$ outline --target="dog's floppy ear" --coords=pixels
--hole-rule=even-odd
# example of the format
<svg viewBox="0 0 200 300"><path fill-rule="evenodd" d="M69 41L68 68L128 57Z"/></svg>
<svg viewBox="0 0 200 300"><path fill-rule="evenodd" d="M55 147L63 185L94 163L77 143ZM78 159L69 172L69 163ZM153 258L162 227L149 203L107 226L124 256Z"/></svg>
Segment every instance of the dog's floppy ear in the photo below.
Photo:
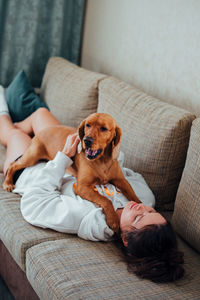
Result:
<svg viewBox="0 0 200 300"><path fill-rule="evenodd" d="M79 135L81 142L83 138L85 133L84 134L85 120L83 120L80 125L78 129L78 130Z"/></svg>
<svg viewBox="0 0 200 300"><path fill-rule="evenodd" d="M115 135L112 142L112 158L116 160L118 158L120 151L120 147L122 132L121 128L117 125L115 129Z"/></svg>

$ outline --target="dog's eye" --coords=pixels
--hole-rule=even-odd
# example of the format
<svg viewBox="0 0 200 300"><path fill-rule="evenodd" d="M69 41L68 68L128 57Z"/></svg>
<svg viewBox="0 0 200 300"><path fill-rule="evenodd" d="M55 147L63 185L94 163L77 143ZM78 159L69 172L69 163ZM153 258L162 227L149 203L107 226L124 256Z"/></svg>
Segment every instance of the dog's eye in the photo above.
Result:
<svg viewBox="0 0 200 300"><path fill-rule="evenodd" d="M86 124L86 127L89 128L90 128L90 124Z"/></svg>
<svg viewBox="0 0 200 300"><path fill-rule="evenodd" d="M101 126L100 131L104 132L108 130L107 129L106 127L102 127Z"/></svg>

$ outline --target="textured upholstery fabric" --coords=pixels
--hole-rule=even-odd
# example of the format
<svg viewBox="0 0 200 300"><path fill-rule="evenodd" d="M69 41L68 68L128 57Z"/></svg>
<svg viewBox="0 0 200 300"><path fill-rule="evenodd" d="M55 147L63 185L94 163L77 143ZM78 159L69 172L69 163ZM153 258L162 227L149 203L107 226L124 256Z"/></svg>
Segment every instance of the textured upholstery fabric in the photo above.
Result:
<svg viewBox="0 0 200 300"><path fill-rule="evenodd" d="M98 74L79 67L73 64L62 58L54 57L49 60L46 68L42 83L41 92L41 96L49 107L51 112L55 115L62 124L68 125L76 127L79 125L82 120L92 113L96 112L98 99L97 90L97 82L105 75Z"/></svg>
<svg viewBox="0 0 200 300"><path fill-rule="evenodd" d="M27 251L26 269L28 279L37 293L40 299L57 300L67 299L71 300L85 299L130 300L134 299L163 300L168 300L175 299L179 300L198 299L200 292L200 262L198 254L181 242L181 249L185 251L186 269L187 275L185 279L176 284L156 284L146 280L142 280L127 271L127 267L122 259L120 250L115 247L112 243L89 242L73 237L71 239L47 242L34 246Z"/></svg>
<svg viewBox="0 0 200 300"><path fill-rule="evenodd" d="M125 162L126 166L143 175L156 197L156 205L158 209L173 209L173 203L181 176L184 165L189 139L190 130L192 122L195 116L184 110L160 101L125 83L117 79L110 77L102 80L99 84L99 97L98 112L105 112L111 114L115 119L123 131L121 147L125 154Z"/></svg>
<svg viewBox="0 0 200 300"><path fill-rule="evenodd" d="M200 252L200 117L194 121L192 126L191 133L190 141L188 150L186 162L181 181L179 187L175 203L175 207L173 216L172 220L175 228L178 233L189 243Z"/></svg>
<svg viewBox="0 0 200 300"><path fill-rule="evenodd" d="M47 229L41 229L33 226L26 222L23 218L20 211L20 196L3 191L2 186L0 189L0 217L1 223L0 234L0 238L22 270L25 270L25 260L26 252L28 248L33 246L44 241L51 240L61 239L66 237L66 235ZM1 179L3 177L1 174Z"/></svg>

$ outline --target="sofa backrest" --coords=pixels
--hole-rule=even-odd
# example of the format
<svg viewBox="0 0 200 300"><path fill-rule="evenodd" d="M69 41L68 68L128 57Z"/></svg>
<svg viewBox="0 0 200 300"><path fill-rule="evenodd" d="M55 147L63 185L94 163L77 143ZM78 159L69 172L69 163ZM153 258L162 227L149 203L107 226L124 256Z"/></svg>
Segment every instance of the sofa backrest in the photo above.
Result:
<svg viewBox="0 0 200 300"><path fill-rule="evenodd" d="M51 57L46 67L42 82L41 89L41 96L48 106L49 106L50 110L62 124L77 127L80 123L85 118L92 113L96 112L97 108L98 100L98 93L97 88L98 80L106 76L99 73L92 72L77 66L62 58L58 57Z"/></svg>

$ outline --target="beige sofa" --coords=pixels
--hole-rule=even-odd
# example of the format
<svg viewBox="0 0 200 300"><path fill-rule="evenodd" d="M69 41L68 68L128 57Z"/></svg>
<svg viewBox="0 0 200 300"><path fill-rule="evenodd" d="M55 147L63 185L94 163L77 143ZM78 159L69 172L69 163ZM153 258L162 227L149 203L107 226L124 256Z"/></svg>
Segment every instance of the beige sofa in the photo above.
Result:
<svg viewBox="0 0 200 300"><path fill-rule="evenodd" d="M47 229L38 228L29 224L22 218L20 210L20 196L2 190L3 176L1 172L0 209L0 272L16 299L41 299L45 300L56 299L110 299L163 299L200 299L200 224L199 220L200 210L200 161L199 157L200 147L200 119L196 119L194 115L187 111L162 102L115 78L92 72L76 66L61 58L51 58L47 65L41 87L41 95L57 118L65 125L76 126L92 112L105 112L112 115L123 130L123 135L121 148L125 155L125 165L144 176L156 197L156 206L167 218L171 218L177 232L179 247L185 254L185 268L186 274L183 280L176 283L164 284L156 284L149 281L140 279L128 271L120 251L114 243L94 242L82 240L73 235L63 234ZM2 166L5 155L5 149L1 147L0 165L2 173Z"/></svg>

